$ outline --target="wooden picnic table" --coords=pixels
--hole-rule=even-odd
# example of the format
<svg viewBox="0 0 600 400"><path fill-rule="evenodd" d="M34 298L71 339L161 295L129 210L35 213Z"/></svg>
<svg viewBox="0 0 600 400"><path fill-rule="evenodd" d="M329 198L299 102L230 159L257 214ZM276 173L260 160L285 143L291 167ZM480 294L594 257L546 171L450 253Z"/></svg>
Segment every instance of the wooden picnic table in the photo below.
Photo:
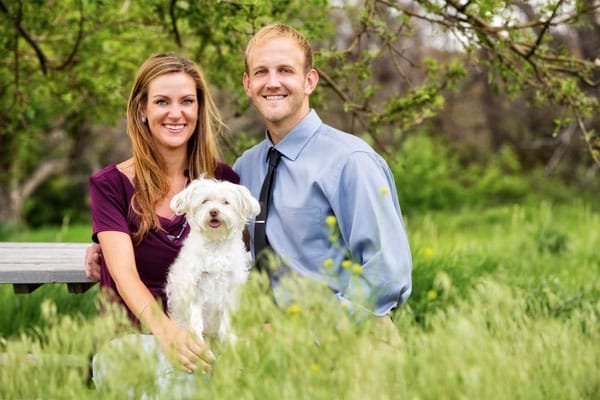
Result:
<svg viewBox="0 0 600 400"><path fill-rule="evenodd" d="M16 294L30 293L41 285L48 283L66 283L69 291L73 293L83 293L96 283L86 277L84 263L85 251L89 244L85 243L53 243L37 242L33 243L23 242L0 242L0 284L12 284Z"/></svg>

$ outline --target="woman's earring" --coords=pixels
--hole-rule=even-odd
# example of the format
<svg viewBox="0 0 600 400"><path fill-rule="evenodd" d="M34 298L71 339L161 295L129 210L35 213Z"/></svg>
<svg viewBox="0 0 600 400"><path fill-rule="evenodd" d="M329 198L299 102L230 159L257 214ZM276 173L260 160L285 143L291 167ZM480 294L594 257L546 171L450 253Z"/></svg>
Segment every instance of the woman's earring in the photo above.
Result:
<svg viewBox="0 0 600 400"><path fill-rule="evenodd" d="M142 116L141 119L142 123L146 124L145 123L147 122L147 118L146 116Z"/></svg>

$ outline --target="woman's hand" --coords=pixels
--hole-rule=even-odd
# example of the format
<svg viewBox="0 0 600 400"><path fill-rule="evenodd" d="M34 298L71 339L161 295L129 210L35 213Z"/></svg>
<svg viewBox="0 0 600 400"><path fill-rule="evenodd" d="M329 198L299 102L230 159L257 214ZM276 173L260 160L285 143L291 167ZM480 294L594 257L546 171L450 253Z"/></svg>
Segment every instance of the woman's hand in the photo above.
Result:
<svg viewBox="0 0 600 400"><path fill-rule="evenodd" d="M188 373L192 373L199 369L203 373L209 372L212 368L215 357L204 340L198 337L192 333L173 324L171 329L163 335L158 335L159 340L164 350L174 367Z"/></svg>
<svg viewBox="0 0 600 400"><path fill-rule="evenodd" d="M119 293L128 307L159 341L163 350L174 367L183 371L191 373L199 369L204 372L210 371L215 358L202 337L197 337L193 333L181 328L168 318L162 307L156 300L140 278L136 267L133 246L130 236L121 232L100 232L98 235L103 251L102 255L105 259L109 272L114 280ZM86 259L86 266L93 267L94 252L98 253L99 249L88 248Z"/></svg>

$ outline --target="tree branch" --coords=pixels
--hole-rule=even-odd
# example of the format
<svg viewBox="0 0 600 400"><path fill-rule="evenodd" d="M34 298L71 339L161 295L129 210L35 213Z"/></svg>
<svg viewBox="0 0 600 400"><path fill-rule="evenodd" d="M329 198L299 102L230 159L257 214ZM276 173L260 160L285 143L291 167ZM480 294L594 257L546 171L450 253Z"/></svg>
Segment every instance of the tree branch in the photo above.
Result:
<svg viewBox="0 0 600 400"><path fill-rule="evenodd" d="M340 99L346 104L350 105L350 111L353 117L357 119L363 127L368 127L369 125L367 121L365 121L363 116L359 111L370 113L372 111L368 109L368 105L359 105L353 102L346 94L342 89L338 87L332 78L326 73L320 69L317 69L321 78L323 78L325 82ZM381 142L379 137L369 130L368 132L373 141L376 148L381 151L385 151L385 146Z"/></svg>
<svg viewBox="0 0 600 400"><path fill-rule="evenodd" d="M23 5L19 2L19 12L17 17L11 16L8 8L5 4L3 0L0 0L0 10L7 15L8 18L13 21L15 27L21 35L25 40L33 49L40 63L41 70L44 75L47 75L48 63L47 58L37 43L21 25L22 11L21 6Z"/></svg>
<svg viewBox="0 0 600 400"><path fill-rule="evenodd" d="M552 14L543 25L534 45L530 49L530 50L524 57L528 59L534 55L536 50L541 44L544 37L550 26L551 22L556 16L558 10L561 5L565 0L560 0L555 6L553 10L552 9Z"/></svg>
<svg viewBox="0 0 600 400"><path fill-rule="evenodd" d="M566 99L570 105L574 115L577 123L578 129L581 133L587 145L590 154L593 160L596 165L600 166L600 140L597 134L592 134L586 129L584 121L579 108L571 98Z"/></svg>
<svg viewBox="0 0 600 400"><path fill-rule="evenodd" d="M84 36L84 19L85 21L83 5L81 1L79 3L80 14L78 32L76 40L70 53L66 60L59 66L54 69L61 70L65 69L72 64L74 60Z"/></svg>
<svg viewBox="0 0 600 400"><path fill-rule="evenodd" d="M26 180L20 190L20 195L24 198L31 196L34 191L44 182L50 177L58 175L66 171L70 163L69 160L63 159L55 159L53 160L47 160L40 163L40 164Z"/></svg>
<svg viewBox="0 0 600 400"><path fill-rule="evenodd" d="M175 14L175 11L177 0L171 0L169 7L169 14L171 21L174 37L175 35L175 40L177 44L180 49L182 47L182 43L179 31L178 32L177 22Z"/></svg>

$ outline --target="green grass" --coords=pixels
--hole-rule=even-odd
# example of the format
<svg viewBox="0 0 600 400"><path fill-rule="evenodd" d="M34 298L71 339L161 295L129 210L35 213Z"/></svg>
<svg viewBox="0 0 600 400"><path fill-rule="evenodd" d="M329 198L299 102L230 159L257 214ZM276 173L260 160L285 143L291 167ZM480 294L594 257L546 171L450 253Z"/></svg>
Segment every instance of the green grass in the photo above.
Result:
<svg viewBox="0 0 600 400"><path fill-rule="evenodd" d="M76 242L85 243L91 241L91 225L76 225L66 224L61 227L44 227L34 230L21 230L12 233L3 241L30 242Z"/></svg>
<svg viewBox="0 0 600 400"><path fill-rule="evenodd" d="M214 372L207 378L197 375L196 398L247 399L600 399L600 251L600 214L586 203L558 205L542 203L408 216L407 223L414 260L414 291L408 303L394 314L401 340L397 347L384 343L369 327L369 321L355 325L326 292L303 288L304 301L287 310L277 310L265 293L265 281L255 275L245 288L239 312L235 315L234 327L240 339L235 347L217 346L219 356ZM14 295L9 287L0 287L0 298L2 302L0 351L5 353L0 378L0 398L62 398L122 399L124 386L137 394L152 387L148 375L151 365L135 353L123 356L124 369L115 369L115 385L105 390L92 389L87 382L87 361L107 340L122 332L121 325L107 318L95 318L95 293L74 296L61 287L40 288L31 295ZM270 330L264 327L265 318L270 321Z"/></svg>

